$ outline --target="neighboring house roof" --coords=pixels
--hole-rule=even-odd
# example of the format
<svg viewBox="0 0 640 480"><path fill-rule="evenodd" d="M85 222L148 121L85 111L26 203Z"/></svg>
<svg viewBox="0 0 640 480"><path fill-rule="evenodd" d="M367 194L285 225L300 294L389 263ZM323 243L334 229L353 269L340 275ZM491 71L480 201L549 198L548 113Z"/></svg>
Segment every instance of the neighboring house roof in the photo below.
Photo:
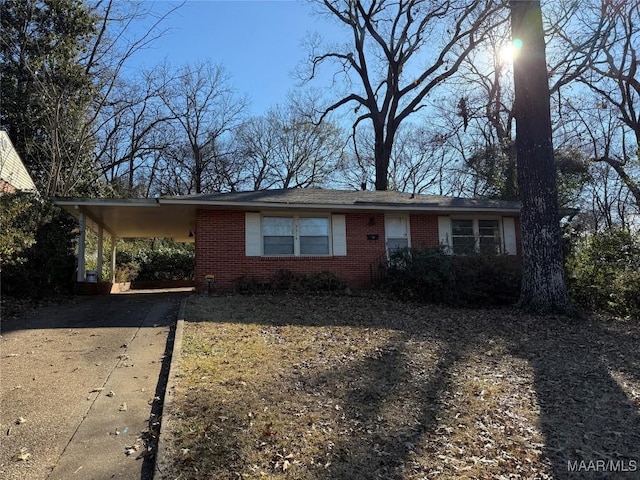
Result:
<svg viewBox="0 0 640 480"><path fill-rule="evenodd" d="M5 131L0 130L0 182L3 191L28 191L37 192L36 186L14 147L8 135Z"/></svg>
<svg viewBox="0 0 640 480"><path fill-rule="evenodd" d="M350 191L310 188L298 189L269 190L169 197L162 197L155 199L58 199L54 202L76 217L85 212L94 231L100 226L110 234L119 237L172 237L178 241L194 241L188 235L195 227L196 212L200 208L223 208L253 211L293 210L393 212L430 212L443 214L456 213L483 213L519 215L520 207L519 202L512 202L425 195L416 195L386 191Z"/></svg>

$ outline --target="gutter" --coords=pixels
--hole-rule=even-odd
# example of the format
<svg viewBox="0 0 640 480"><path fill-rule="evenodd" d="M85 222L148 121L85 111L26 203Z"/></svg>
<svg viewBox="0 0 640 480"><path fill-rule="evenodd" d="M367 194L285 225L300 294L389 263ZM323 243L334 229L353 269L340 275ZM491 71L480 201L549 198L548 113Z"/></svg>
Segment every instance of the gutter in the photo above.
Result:
<svg viewBox="0 0 640 480"><path fill-rule="evenodd" d="M354 211L352 210L365 211L428 212L471 212L520 214L520 208L502 208L463 206L462 207L426 205L422 206L418 204L397 205L355 204L343 205L345 204L318 204L296 203L258 202L208 201L191 201L168 199L161 199L157 199L160 204L175 205L189 205L205 207L216 207L239 208L251 210L278 209L314 210L335 211Z"/></svg>

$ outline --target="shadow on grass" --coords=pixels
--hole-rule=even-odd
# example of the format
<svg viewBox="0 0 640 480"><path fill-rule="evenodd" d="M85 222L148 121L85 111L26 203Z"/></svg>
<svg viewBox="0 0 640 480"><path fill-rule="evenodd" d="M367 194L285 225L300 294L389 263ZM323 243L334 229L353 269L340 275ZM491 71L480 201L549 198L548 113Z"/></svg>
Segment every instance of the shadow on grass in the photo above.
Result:
<svg viewBox="0 0 640 480"><path fill-rule="evenodd" d="M561 318L553 322L541 320L539 324L530 325L527 337L509 335L513 354L526 359L535 371L535 390L541 410L540 427L546 439L546 455L550 459L555 479L582 478L638 478L640 471L640 398L629 398L618 382L626 378L636 382L640 380L640 368L637 344L633 339L611 331L594 322L574 323Z"/></svg>
<svg viewBox="0 0 640 480"><path fill-rule="evenodd" d="M350 479L401 478L407 459L412 456L423 436L435 430L437 416L441 409L441 396L449 387L451 370L457 359L456 353L448 350L443 352L424 383L412 382L412 374L407 367L405 350L402 344L388 345L379 355L367 359L347 371L337 372L336 376L345 376L358 379L357 385L344 396L344 409L347 415L357 419L361 424L370 429L367 441L362 441L362 436L356 441L348 436L342 437L335 449L338 459L320 477L328 479Z"/></svg>
<svg viewBox="0 0 640 480"><path fill-rule="evenodd" d="M416 444L435 429L435 418L443 408L441 395L451 387L451 374L458 361L467 354L486 348L492 341L505 345L507 355L525 360L533 370L535 394L540 407L539 428L544 436L545 454L550 463L553 478L637 478L640 471L640 397L630 398L620 384L626 378L635 383L640 382L640 357L637 340L638 325L631 325L626 331L617 324L607 325L595 320L577 321L560 317L533 317L511 310L464 311L407 305L381 298L347 299L348 307L328 307L327 298L306 297L301 300L280 298L271 303L250 297L236 297L232 316L216 317L214 321L302 326L346 326L391 329L397 331L397 338L373 355L318 374L309 382L317 389L330 382L346 385L342 398L344 413L369 429L367 440L357 442L346 432L333 447L335 461L322 470L315 469L313 478L342 479L402 478L403 472ZM412 375L405 344L416 337L433 339L443 346L428 375L418 378ZM385 417L389 409L406 410L406 422L388 422ZM287 306L288 302L304 307L303 314L295 315Z"/></svg>

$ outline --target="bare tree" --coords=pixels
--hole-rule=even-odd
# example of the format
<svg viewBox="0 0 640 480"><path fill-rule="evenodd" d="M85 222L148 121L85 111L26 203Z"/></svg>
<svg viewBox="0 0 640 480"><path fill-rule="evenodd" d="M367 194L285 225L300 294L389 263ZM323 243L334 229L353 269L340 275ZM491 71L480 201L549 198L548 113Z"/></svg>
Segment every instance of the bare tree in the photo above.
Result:
<svg viewBox="0 0 640 480"><path fill-rule="evenodd" d="M619 133L615 136L616 142L607 141L597 150L594 159L608 164L619 176L633 195L636 205L640 208L640 178L634 174L638 165L640 146L640 57L640 4L635 0L621 0L614 2L589 1L584 2L585 14L581 19L580 26L598 36L600 40L592 51L588 69L576 78L598 96L600 108L605 111L613 110L619 122ZM576 44L571 35L564 35L567 43L580 52L584 47ZM611 140L612 136L606 136Z"/></svg>
<svg viewBox="0 0 640 480"><path fill-rule="evenodd" d="M214 190L217 182L215 167L216 159L228 153L221 150L224 143L224 137L240 124L247 103L245 99L238 96L230 84L230 78L224 67L208 62L186 65L173 72L166 63L154 74L161 87L159 95L174 121L176 132L180 132L179 136L189 148L188 154L182 150L177 150L173 161L181 164L180 171L189 173L189 192L202 193L209 189Z"/></svg>
<svg viewBox="0 0 640 480"><path fill-rule="evenodd" d="M369 120L374 133L375 185L377 190L386 190L388 186L387 175L395 137L401 123L422 107L427 95L456 72L466 55L481 42L489 28L497 21L504 21L504 16L495 16L501 7L493 0L483 0L471 2L463 0L384 0L364 2L345 0L326 0L318 2L323 10L344 25L351 35L351 45L343 48L320 48L317 42L311 46L311 79L322 64L329 61L335 62L348 79L356 78L360 85L325 109L325 114L353 102L357 116L352 125L354 135L359 123ZM365 113L358 114L361 107Z"/></svg>
<svg viewBox="0 0 640 480"><path fill-rule="evenodd" d="M160 97L163 86L158 86L155 78L147 72L143 72L137 82L126 81L114 88L112 92L112 99L105 108L97 132L98 143L95 156L105 178L116 194L130 196L147 196L151 190L154 176L162 152L167 149L173 141L167 127L175 118L165 107Z"/></svg>
<svg viewBox="0 0 640 480"><path fill-rule="evenodd" d="M317 98L291 95L284 106L276 106L270 109L265 116L252 118L237 130L238 153L244 160L244 168L249 186L255 190L270 188L294 188L324 185L332 180L342 161L345 142L341 129L326 118L319 122L315 121L313 114L316 107Z"/></svg>
<svg viewBox="0 0 640 480"><path fill-rule="evenodd" d="M420 127L405 123L398 133L390 161L389 175L390 187L394 190L416 194L426 193L443 195L449 193L450 184L448 176L452 172L454 160L451 149L449 148L447 135L442 134L438 128L424 126ZM447 187L443 188L446 183Z"/></svg>
<svg viewBox="0 0 640 480"><path fill-rule="evenodd" d="M277 143L276 130L266 116L251 117L239 127L235 133L235 140L238 153L243 159L247 186L249 190L273 189L277 182L271 167L272 160L278 147Z"/></svg>

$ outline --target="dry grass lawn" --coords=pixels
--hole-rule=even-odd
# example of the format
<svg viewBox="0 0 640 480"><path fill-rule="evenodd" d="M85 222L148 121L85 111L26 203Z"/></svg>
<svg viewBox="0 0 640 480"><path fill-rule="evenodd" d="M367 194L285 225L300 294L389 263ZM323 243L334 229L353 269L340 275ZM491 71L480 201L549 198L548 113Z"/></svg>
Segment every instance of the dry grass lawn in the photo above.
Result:
<svg viewBox="0 0 640 480"><path fill-rule="evenodd" d="M164 419L170 440L170 472L164 478L197 479L485 479L640 478L640 323L597 318L584 320L528 316L514 310L464 310L409 304L372 293L350 296L292 295L222 296L194 296L189 300L179 377L172 410Z"/></svg>

